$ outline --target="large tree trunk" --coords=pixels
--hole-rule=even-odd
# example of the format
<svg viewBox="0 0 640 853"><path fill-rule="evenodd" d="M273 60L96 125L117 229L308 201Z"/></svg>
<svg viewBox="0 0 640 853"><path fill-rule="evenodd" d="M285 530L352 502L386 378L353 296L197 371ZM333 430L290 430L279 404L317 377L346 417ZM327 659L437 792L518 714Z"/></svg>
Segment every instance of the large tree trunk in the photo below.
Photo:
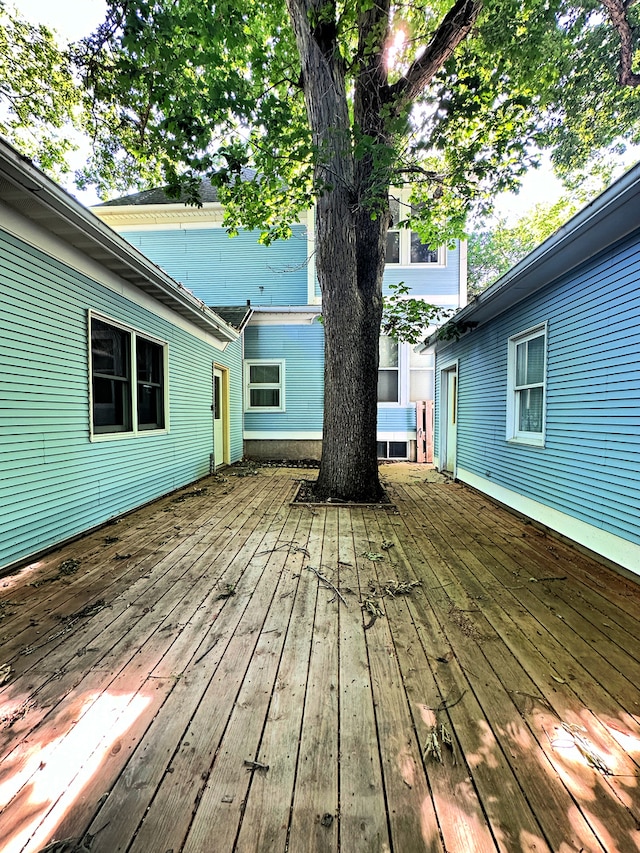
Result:
<svg viewBox="0 0 640 853"><path fill-rule="evenodd" d="M323 447L320 471L316 487L316 496L321 500L331 499L366 502L377 501L382 493L379 482L376 450L378 347L382 309L381 284L384 265L384 242L387 226L382 217L372 220L368 210L365 215L353 202L351 206L341 203L340 194L334 191L321 199L318 205L317 228L317 268L322 290L325 343L325 391Z"/></svg>
<svg viewBox="0 0 640 853"><path fill-rule="evenodd" d="M306 107L316 156L315 181L320 190L317 207L316 228L317 271L322 291L325 342L325 392L323 450L316 492L318 499L362 502L377 501L381 495L376 454L378 347L382 310L382 288L388 220L389 164L393 160L390 129L470 30L479 12L481 0L456 0L425 49L398 81L389 87L385 59L391 0L377 0L372 4L363 4L358 17L358 48L352 72L354 82L353 117L350 116L346 89L346 70L339 50L337 0L286 0L299 52ZM353 148L355 136L363 143L356 158Z"/></svg>
<svg viewBox="0 0 640 853"><path fill-rule="evenodd" d="M327 4L308 0L287 0L301 61L302 79L308 115L317 154L315 176L318 185L326 188L318 198L316 221L316 266L322 294L325 341L325 385L323 450L316 492L318 500L377 501L383 493L378 478L376 444L378 348L382 307L381 290L387 222L384 216L373 219L370 210L363 201L366 188L361 164L356 165L352 148L352 132L345 85L345 71L337 45L335 15L327 14Z"/></svg>

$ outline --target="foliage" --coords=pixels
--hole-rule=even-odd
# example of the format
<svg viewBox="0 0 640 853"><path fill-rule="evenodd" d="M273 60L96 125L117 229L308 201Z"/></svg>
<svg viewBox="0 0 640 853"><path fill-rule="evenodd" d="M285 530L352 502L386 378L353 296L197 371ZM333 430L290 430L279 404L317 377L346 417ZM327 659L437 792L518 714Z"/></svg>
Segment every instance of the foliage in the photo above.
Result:
<svg viewBox="0 0 640 853"><path fill-rule="evenodd" d="M577 204L566 196L553 203L539 203L513 225L509 225L504 217L497 218L493 227L472 232L468 241L468 294L471 299L507 271L565 223L577 209Z"/></svg>
<svg viewBox="0 0 640 853"><path fill-rule="evenodd" d="M558 64L558 88L551 102L540 137L540 145L552 148L552 160L559 174L574 179L590 174L594 167L605 174L617 161L628 145L640 144L640 91L631 84L621 86L621 36L604 7L612 5L624 6L624 14L633 34L633 52L638 55L640 27L640 6L632 2L581 0L581 2L564 2L560 4L562 48L555 57Z"/></svg>
<svg viewBox="0 0 640 853"><path fill-rule="evenodd" d="M10 141L25 155L33 159L41 168L55 175L68 171L67 156L75 147L71 127L76 109L80 102L80 90L75 84L69 56L57 43L51 31L43 25L34 25L21 18L16 11L0 0L0 133Z"/></svg>
<svg viewBox="0 0 640 853"><path fill-rule="evenodd" d="M390 294L384 297L383 314L380 334L391 337L398 341L416 344L424 339L427 328L435 324L440 324L452 315L452 310L430 304L423 300L409 296L410 290L403 282L389 285Z"/></svg>

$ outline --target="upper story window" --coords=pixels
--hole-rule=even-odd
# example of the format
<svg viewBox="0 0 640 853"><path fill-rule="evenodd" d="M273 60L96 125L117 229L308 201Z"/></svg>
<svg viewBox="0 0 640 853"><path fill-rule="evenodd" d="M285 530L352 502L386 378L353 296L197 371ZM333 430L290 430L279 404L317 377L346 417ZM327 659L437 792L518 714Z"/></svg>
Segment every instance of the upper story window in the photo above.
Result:
<svg viewBox="0 0 640 853"><path fill-rule="evenodd" d="M398 342L391 337L381 336L379 340L379 361L377 399L379 403L399 403L400 398L399 363Z"/></svg>
<svg viewBox="0 0 640 853"><path fill-rule="evenodd" d="M510 338L508 344L508 363L507 440L515 441L540 446L544 445L546 392L546 356L547 326L543 324Z"/></svg>
<svg viewBox="0 0 640 853"><path fill-rule="evenodd" d="M285 411L284 383L285 365L284 360L246 360L244 365L245 379L245 411Z"/></svg>
<svg viewBox="0 0 640 853"><path fill-rule="evenodd" d="M91 435L126 433L165 428L165 363L167 348L166 344L154 341L129 328L92 316L90 320L90 363L92 398L91 403Z"/></svg>
<svg viewBox="0 0 640 853"><path fill-rule="evenodd" d="M410 207L406 201L406 196L403 191L389 198L391 223L387 234L386 257L386 264L405 266L414 265L438 265L442 266L446 264L446 247L433 248L422 242L417 234L409 229L399 227L399 223L407 219L410 213Z"/></svg>

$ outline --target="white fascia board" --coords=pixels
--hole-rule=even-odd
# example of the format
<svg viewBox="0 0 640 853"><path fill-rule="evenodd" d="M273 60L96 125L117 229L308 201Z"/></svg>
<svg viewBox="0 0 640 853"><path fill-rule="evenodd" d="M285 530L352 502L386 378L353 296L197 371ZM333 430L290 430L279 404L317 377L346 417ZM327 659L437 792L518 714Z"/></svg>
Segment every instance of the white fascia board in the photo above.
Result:
<svg viewBox="0 0 640 853"><path fill-rule="evenodd" d="M4 203L22 216L99 263L142 291L147 292L161 303L224 342L236 340L239 335L192 293L175 281L30 162L11 146L0 139L0 180L3 185Z"/></svg>
<svg viewBox="0 0 640 853"><path fill-rule="evenodd" d="M322 440L322 431L285 431L245 430L242 437L247 440Z"/></svg>
<svg viewBox="0 0 640 853"><path fill-rule="evenodd" d="M272 325L310 325L317 321L321 313L320 307L311 306L301 307L294 306L266 307L252 305L253 314L247 326Z"/></svg>
<svg viewBox="0 0 640 853"><path fill-rule="evenodd" d="M0 203L0 228L22 241L90 279L99 285L122 296L132 303L139 306L219 350L224 351L228 345L228 340L222 341L216 336L196 325L109 270L82 252L30 220L26 219L14 210Z"/></svg>

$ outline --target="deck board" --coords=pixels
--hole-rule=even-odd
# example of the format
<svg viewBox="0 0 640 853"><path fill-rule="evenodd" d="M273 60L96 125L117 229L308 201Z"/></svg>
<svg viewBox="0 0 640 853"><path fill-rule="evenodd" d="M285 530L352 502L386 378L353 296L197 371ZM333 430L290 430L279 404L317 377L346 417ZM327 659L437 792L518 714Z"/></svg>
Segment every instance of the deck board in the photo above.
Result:
<svg viewBox="0 0 640 853"><path fill-rule="evenodd" d="M626 853L640 849L640 585L463 486L423 476L425 466L389 466L383 471L393 508L308 507L290 503L301 471L265 467L253 475L231 469L141 509L54 552L0 582L0 663L11 663L12 677L0 690L0 836L3 853L37 853L53 839L93 836L91 853L322 853L496 853ZM409 595L382 594L388 580L419 582ZM368 595L377 599L384 615L373 620L360 606ZM77 572L62 576L60 566L77 559ZM435 728L443 759L429 750Z"/></svg>

